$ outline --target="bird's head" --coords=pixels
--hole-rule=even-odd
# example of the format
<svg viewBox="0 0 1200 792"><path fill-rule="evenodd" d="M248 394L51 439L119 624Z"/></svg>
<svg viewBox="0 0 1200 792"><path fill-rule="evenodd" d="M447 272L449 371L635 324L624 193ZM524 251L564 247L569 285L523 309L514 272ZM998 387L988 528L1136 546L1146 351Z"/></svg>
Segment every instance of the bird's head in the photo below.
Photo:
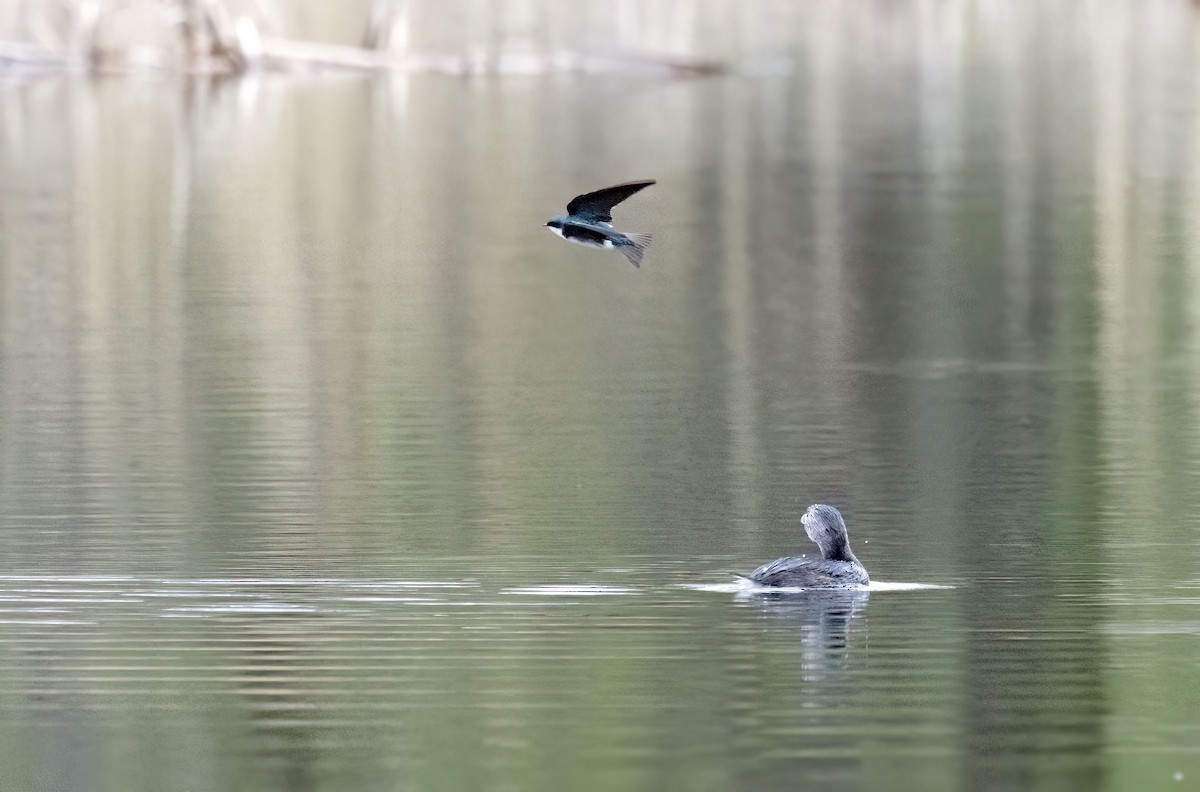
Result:
<svg viewBox="0 0 1200 792"><path fill-rule="evenodd" d="M809 507L801 518L801 522L809 538L820 547L823 557L827 559L844 559L849 557L848 534L843 518L837 509L829 505L816 504Z"/></svg>

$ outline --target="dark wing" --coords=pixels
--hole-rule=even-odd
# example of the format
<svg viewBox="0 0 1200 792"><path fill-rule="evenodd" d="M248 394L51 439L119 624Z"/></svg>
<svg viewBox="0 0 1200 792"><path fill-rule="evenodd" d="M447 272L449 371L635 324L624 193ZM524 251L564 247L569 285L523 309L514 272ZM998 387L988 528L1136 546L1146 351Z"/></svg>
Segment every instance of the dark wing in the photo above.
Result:
<svg viewBox="0 0 1200 792"><path fill-rule="evenodd" d="M864 571L860 573L860 568L848 562L832 561L802 557L785 557L765 564L746 576L760 585L771 586L813 588L850 588L867 585L869 581Z"/></svg>
<svg viewBox="0 0 1200 792"><path fill-rule="evenodd" d="M797 557L783 557L762 565L750 573L747 577L758 582L766 582L765 579L777 577L781 573L791 572L798 568L810 566L814 563L813 559L803 556Z"/></svg>
<svg viewBox="0 0 1200 792"><path fill-rule="evenodd" d="M613 207L646 187L655 184L655 180L643 180L625 183L577 196L567 206L567 214L595 222L612 222L611 211Z"/></svg>
<svg viewBox="0 0 1200 792"><path fill-rule="evenodd" d="M785 587L818 588L837 588L853 586L855 582L842 573L842 570L830 569L827 565L819 561L789 569L780 571L759 582L765 585L771 585Z"/></svg>

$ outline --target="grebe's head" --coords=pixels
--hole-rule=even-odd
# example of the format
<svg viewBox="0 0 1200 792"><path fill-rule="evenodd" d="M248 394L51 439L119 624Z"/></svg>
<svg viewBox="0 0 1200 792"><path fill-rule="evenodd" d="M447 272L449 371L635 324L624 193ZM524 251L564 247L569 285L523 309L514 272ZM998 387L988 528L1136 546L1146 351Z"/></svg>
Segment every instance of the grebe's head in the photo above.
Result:
<svg viewBox="0 0 1200 792"><path fill-rule="evenodd" d="M849 549L847 528L839 511L830 505L815 504L808 507L801 520L809 537L821 549L822 557L828 560L851 560L853 556Z"/></svg>

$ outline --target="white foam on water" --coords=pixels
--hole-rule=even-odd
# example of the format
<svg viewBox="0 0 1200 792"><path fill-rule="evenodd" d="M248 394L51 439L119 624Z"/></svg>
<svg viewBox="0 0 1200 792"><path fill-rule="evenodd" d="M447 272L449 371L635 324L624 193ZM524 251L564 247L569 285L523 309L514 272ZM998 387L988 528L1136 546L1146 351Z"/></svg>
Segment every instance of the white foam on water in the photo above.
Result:
<svg viewBox="0 0 1200 792"><path fill-rule="evenodd" d="M745 594L781 594L802 593L809 590L801 587L765 586L743 578L738 578L727 583L709 584L682 584L678 587L692 590L722 593ZM866 589L840 589L840 591L858 591ZM827 589L823 591L830 591L833 589Z"/></svg>
<svg viewBox="0 0 1200 792"><path fill-rule="evenodd" d="M361 596L343 597L337 598L337 601L346 602L384 602L407 603L440 603L444 601L434 597L402 596L384 596Z"/></svg>
<svg viewBox="0 0 1200 792"><path fill-rule="evenodd" d="M0 581L29 582L74 583L97 583L124 582L136 580L133 576L99 575L89 576L85 575L73 576L25 575L1 575Z"/></svg>
<svg viewBox="0 0 1200 792"><path fill-rule="evenodd" d="M898 582L890 582L872 581L867 589L870 591L900 591L933 590L954 589L955 586L939 584Z"/></svg>
<svg viewBox="0 0 1200 792"><path fill-rule="evenodd" d="M220 586L233 588L266 586L287 587L340 587L365 589L412 588L475 588L479 586L478 581L394 580L361 580L314 578L202 578L198 579L165 579L157 582L162 585L173 586Z"/></svg>
<svg viewBox="0 0 1200 792"><path fill-rule="evenodd" d="M739 579L725 583L707 584L679 584L677 588L699 591L719 593L735 593L757 589L765 589L766 587L758 586L749 581Z"/></svg>
<svg viewBox="0 0 1200 792"><path fill-rule="evenodd" d="M169 612L180 613L204 613L208 614L241 613L305 613L316 612L316 608L312 607L285 603L262 602L258 603L233 603L226 605L192 606L171 607L164 609Z"/></svg>
<svg viewBox="0 0 1200 792"><path fill-rule="evenodd" d="M762 586L746 579L736 579L731 582L711 584L680 584L679 588L719 593L798 593L810 590L799 587L786 587ZM847 591L902 591L951 589L955 586L923 583L890 582L872 581L868 587L863 589L840 589ZM829 591L833 589L811 589L818 591Z"/></svg>
<svg viewBox="0 0 1200 792"><path fill-rule="evenodd" d="M346 584L352 588L477 588L480 584L476 581L377 581L379 582L356 583Z"/></svg>
<svg viewBox="0 0 1200 792"><path fill-rule="evenodd" d="M513 588L502 590L507 594L542 596L598 596L631 595L638 594L635 590L626 587L597 585L571 585L548 584L542 585Z"/></svg>

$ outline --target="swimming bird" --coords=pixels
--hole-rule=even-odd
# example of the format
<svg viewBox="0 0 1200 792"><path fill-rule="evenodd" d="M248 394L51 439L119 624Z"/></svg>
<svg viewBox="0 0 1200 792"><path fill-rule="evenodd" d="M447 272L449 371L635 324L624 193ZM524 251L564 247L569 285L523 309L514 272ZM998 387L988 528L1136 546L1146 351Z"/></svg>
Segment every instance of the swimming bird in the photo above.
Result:
<svg viewBox="0 0 1200 792"><path fill-rule="evenodd" d="M858 588L868 586L870 581L866 570L850 550L847 529L839 511L832 506L816 504L808 507L801 519L808 537L820 547L821 559L813 559L802 556L781 558L763 565L743 577L764 586L830 589Z"/></svg>
<svg viewBox="0 0 1200 792"><path fill-rule="evenodd" d="M554 217L545 224L552 232L571 242L592 247L619 250L635 268L639 266L653 235L646 233L623 233L615 230L611 224L613 207L646 187L655 184L655 180L641 180L621 184L577 196L567 205L567 214Z"/></svg>

